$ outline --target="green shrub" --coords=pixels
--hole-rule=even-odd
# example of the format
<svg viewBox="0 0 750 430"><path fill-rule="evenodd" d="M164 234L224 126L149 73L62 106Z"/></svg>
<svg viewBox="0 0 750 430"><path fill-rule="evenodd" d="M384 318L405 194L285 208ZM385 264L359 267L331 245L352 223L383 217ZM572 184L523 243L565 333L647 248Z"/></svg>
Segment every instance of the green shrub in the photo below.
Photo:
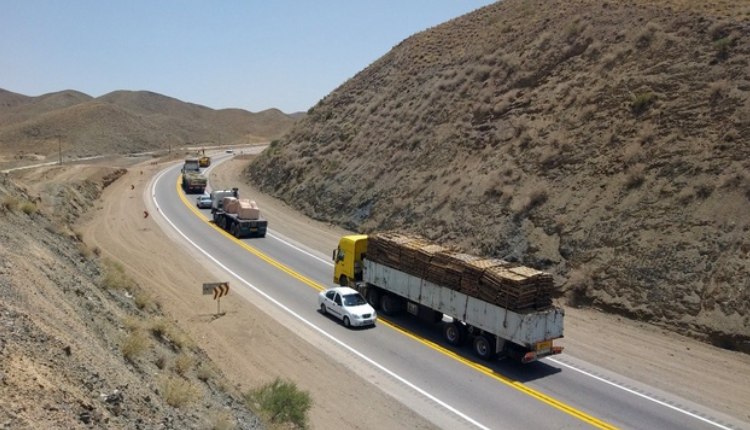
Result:
<svg viewBox="0 0 750 430"><path fill-rule="evenodd" d="M731 37L727 36L719 39L714 42L717 58L724 60L729 57L729 51L733 41L732 41Z"/></svg>
<svg viewBox="0 0 750 430"><path fill-rule="evenodd" d="M646 111L654 102L656 98L655 94L649 91L646 91L633 95L631 101L631 108L632 112L636 114L640 114Z"/></svg>
<svg viewBox="0 0 750 430"><path fill-rule="evenodd" d="M273 423L290 423L294 424L300 428L306 428L307 424L307 413L311 406L312 401L308 392L300 391L293 382L287 381L283 381L277 377L275 381L256 390L248 392L245 396L247 402L250 408L255 410L259 409L260 413Z"/></svg>
<svg viewBox="0 0 750 430"><path fill-rule="evenodd" d="M26 215L30 215L34 214L39 211L36 205L36 204L32 202L27 201L21 204L21 209Z"/></svg>

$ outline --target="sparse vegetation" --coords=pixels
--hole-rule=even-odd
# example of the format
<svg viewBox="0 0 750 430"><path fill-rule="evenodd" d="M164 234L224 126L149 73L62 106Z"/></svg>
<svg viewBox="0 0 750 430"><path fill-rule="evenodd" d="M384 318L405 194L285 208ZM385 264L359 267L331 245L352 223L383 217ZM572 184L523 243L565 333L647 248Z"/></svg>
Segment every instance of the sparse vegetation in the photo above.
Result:
<svg viewBox="0 0 750 430"><path fill-rule="evenodd" d="M32 202L26 201L21 204L21 211L27 215L31 215L35 214L38 210L37 205Z"/></svg>
<svg viewBox="0 0 750 430"><path fill-rule="evenodd" d="M15 212L18 208L20 204L18 199L16 197L8 195L4 197L2 202L2 206L6 211Z"/></svg>
<svg viewBox="0 0 750 430"><path fill-rule="evenodd" d="M124 267L120 263L110 260L105 260L104 265L104 276L102 281L102 285L105 289L133 291L135 288L135 283L125 272Z"/></svg>
<svg viewBox="0 0 750 430"><path fill-rule="evenodd" d="M298 428L307 428L307 413L312 404L311 396L306 391L302 391L298 389L295 383L278 379L255 390L248 392L245 396L247 402L252 409L257 410L267 419L272 423L287 423L295 425Z"/></svg>
<svg viewBox="0 0 750 430"><path fill-rule="evenodd" d="M729 57L730 49L732 45L732 41L731 37L727 36L719 39L714 42L714 44L716 51L716 55L718 59L725 60Z"/></svg>
<svg viewBox="0 0 750 430"><path fill-rule="evenodd" d="M143 332L139 330L135 330L126 335L121 344L121 351L123 355L127 360L132 362L148 348L149 344L148 339Z"/></svg>
<svg viewBox="0 0 750 430"><path fill-rule="evenodd" d="M164 376L160 384L161 388L160 393L164 399L169 405L177 408L181 408L198 400L199 392L195 386L187 380L174 376Z"/></svg>
<svg viewBox="0 0 750 430"><path fill-rule="evenodd" d="M648 110L655 101L656 97L654 93L649 91L645 91L632 95L631 100L630 107L631 105L631 111L637 115L641 114Z"/></svg>
<svg viewBox="0 0 750 430"><path fill-rule="evenodd" d="M176 358L174 362L174 370L177 375L183 376L191 369L194 363L193 358L189 355L184 353L180 353Z"/></svg>

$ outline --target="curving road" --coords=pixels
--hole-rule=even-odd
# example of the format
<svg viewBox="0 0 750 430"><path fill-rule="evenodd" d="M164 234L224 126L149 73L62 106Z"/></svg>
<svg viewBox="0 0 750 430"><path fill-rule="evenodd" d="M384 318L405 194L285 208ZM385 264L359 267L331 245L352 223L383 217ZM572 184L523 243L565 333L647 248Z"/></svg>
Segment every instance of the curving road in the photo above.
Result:
<svg viewBox="0 0 750 430"><path fill-rule="evenodd" d="M586 363L564 354L527 365L499 361L488 363L477 361L467 348L453 348L442 342L439 327L418 323L408 316L382 319L375 328L350 330L317 312L316 296L318 291L331 285L332 267L329 256L310 250L274 231L274 219L269 220L269 233L266 238L237 240L209 223L210 211L195 209L194 196L185 196L177 185L180 165L176 164L158 174L150 185L150 197L166 223L162 223L204 258L209 259L233 278L232 289L283 318L280 322L291 326L292 331L313 333L306 340L331 353L332 359L350 362L372 385L369 389L382 389L442 428L493 429L569 429L588 428L667 429L750 429L750 425ZM221 162L221 157L214 157L212 168Z"/></svg>

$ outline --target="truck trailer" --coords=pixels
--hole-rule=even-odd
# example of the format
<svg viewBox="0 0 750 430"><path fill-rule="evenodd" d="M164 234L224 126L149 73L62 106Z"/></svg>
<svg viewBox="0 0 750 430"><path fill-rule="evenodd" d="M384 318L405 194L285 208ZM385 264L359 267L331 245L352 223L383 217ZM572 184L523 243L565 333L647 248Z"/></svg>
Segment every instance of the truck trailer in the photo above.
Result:
<svg viewBox="0 0 750 430"><path fill-rule="evenodd" d="M377 309L384 315L393 315L404 310L424 321L441 324L445 340L452 345L461 345L469 341L475 354L485 360L506 357L528 363L543 357L561 353L563 348L553 344L554 340L563 337L564 309L552 305L550 293L553 287L551 275L526 267L496 259L479 257L452 251L418 237L387 233L387 234L343 236L334 252L334 282L354 287Z"/></svg>
<svg viewBox="0 0 750 430"><path fill-rule="evenodd" d="M204 193L208 181L206 176L201 173L199 160L196 158L186 158L181 171L182 175L181 178L181 185L185 193Z"/></svg>
<svg viewBox="0 0 750 430"><path fill-rule="evenodd" d="M215 190L210 193L211 201L211 211L213 216L213 220L216 225L238 238L251 237L265 237L267 229L267 221L261 217L259 208L254 201L239 198L238 188L234 188L230 190Z"/></svg>

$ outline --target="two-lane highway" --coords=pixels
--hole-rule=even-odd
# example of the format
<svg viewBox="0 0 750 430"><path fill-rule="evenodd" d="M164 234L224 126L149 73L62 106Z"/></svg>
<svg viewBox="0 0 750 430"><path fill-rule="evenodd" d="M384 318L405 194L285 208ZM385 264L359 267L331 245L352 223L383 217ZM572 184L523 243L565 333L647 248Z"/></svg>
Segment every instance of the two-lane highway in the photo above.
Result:
<svg viewBox="0 0 750 430"><path fill-rule="evenodd" d="M245 296L272 314L282 312L289 317L282 319L293 332L312 333L299 340L313 343L356 371L372 384L372 389L382 389L442 428L547 428L568 429L583 428L688 429L743 428L747 425L652 388L565 357L524 365L501 361L487 363L476 360L466 348L453 348L441 341L439 327L420 323L407 316L382 319L374 329L348 329L319 313L316 301L317 291L332 285L332 266L329 256L296 245L275 232L274 219L269 219L269 233L266 238L237 240L211 223L209 211L196 209L193 196L185 196L177 185L180 165L176 164L154 177L148 197L159 209L160 223L191 247L197 257L208 260L232 277L232 290L242 289Z"/></svg>

